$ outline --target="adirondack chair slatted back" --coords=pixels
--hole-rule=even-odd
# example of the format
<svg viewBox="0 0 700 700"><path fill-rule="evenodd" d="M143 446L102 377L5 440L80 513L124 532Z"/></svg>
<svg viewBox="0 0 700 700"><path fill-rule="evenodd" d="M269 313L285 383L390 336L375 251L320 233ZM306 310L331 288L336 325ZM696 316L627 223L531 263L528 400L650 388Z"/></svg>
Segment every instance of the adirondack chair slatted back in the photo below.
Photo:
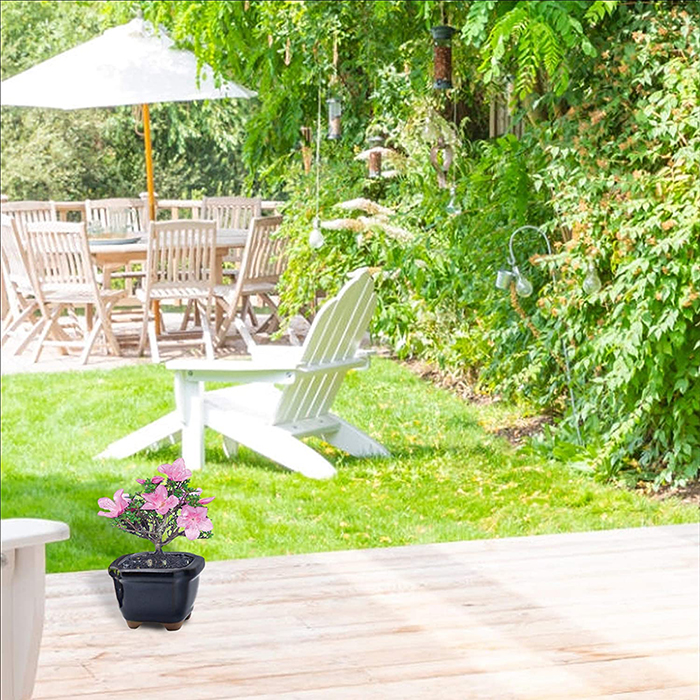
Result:
<svg viewBox="0 0 700 700"><path fill-rule="evenodd" d="M284 388L273 420L274 424L285 424L322 416L328 413L348 369L333 367L333 363L349 360L355 357L361 341L367 329L376 305L376 297L371 276L365 268L355 272L336 297L325 303L316 317L304 344L300 366L317 370L309 374L297 373L294 383ZM329 365L328 370L323 372L323 365Z"/></svg>
<svg viewBox="0 0 700 700"><path fill-rule="evenodd" d="M215 220L219 229L248 229L253 218L261 216L261 208L262 200L258 198L232 197L204 197L202 204L203 218Z"/></svg>
<svg viewBox="0 0 700 700"><path fill-rule="evenodd" d="M147 262L147 288L154 285L173 286L208 286L213 288L213 274L215 259L216 224L212 221L196 220L178 220L151 224Z"/></svg>
<svg viewBox="0 0 700 700"><path fill-rule="evenodd" d="M138 198L109 198L111 199L91 200L85 200L86 220L89 226L98 225L102 231L117 233L133 233L144 232L148 230L148 210L145 202Z"/></svg>
<svg viewBox="0 0 700 700"><path fill-rule="evenodd" d="M251 220L250 229L243 256L239 278L243 286L259 283L276 283L284 269L285 263L284 250L286 239L275 236L282 222L282 216L271 216L269 217L256 217Z"/></svg>
<svg viewBox="0 0 700 700"><path fill-rule="evenodd" d="M84 290L93 292L99 297L99 291L90 254L85 222L77 223L54 221L28 224L25 234L28 246L29 261L33 268L36 281L42 290L54 292L62 288L69 288L73 291Z"/></svg>
<svg viewBox="0 0 700 700"><path fill-rule="evenodd" d="M5 214L1 215L1 230L0 241L2 249L3 273L10 289L15 290L24 296L32 295L34 291L27 254L20 241L15 220Z"/></svg>
<svg viewBox="0 0 700 700"><path fill-rule="evenodd" d="M39 201L22 201L18 202L3 202L0 208L3 214L7 215L14 219L21 242L24 238L24 233L28 224L45 221L54 221L58 218L54 201L45 202Z"/></svg>

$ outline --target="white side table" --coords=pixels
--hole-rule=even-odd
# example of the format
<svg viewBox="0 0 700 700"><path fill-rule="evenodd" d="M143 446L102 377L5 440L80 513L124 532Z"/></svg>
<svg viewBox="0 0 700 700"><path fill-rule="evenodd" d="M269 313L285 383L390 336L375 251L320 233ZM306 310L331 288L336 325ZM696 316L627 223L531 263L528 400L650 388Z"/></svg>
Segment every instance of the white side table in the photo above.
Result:
<svg viewBox="0 0 700 700"><path fill-rule="evenodd" d="M0 520L1 558L1 619L2 667L1 696L3 700L30 700L33 689L44 620L45 588L45 547L47 543L68 539L70 535L68 524L56 521L18 518Z"/></svg>

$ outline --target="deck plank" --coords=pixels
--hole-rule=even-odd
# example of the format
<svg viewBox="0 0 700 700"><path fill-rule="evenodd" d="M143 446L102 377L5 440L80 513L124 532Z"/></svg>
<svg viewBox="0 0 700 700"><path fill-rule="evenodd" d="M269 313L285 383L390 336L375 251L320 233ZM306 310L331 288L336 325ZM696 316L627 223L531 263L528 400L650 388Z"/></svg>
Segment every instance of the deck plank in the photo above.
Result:
<svg viewBox="0 0 700 700"><path fill-rule="evenodd" d="M700 692L698 665L700 650L700 528L699 524L448 543L207 563L192 619L175 633L154 626L128 630L118 610L111 581L105 570L47 576L46 620L34 700L161 698L182 691L190 700L245 699L315 700L441 698L595 698L617 700L697 699Z"/></svg>

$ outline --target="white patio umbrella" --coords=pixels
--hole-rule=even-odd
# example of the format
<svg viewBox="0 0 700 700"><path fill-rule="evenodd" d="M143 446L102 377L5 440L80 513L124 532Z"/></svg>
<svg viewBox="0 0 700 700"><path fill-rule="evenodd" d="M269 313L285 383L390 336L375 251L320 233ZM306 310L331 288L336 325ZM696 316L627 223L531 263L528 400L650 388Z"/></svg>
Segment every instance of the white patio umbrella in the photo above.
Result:
<svg viewBox="0 0 700 700"><path fill-rule="evenodd" d="M134 19L128 23L108 30L98 37L43 62L2 82L0 86L0 104L4 106L22 106L65 109L63 110L141 104L143 110L147 187L151 220L155 220L155 202L150 127L149 103L187 101L228 98L252 98L256 93L227 80L217 85L213 78L213 69L206 64L197 69L197 60L193 53L173 48L173 41L164 34L155 31L150 24L141 19Z"/></svg>

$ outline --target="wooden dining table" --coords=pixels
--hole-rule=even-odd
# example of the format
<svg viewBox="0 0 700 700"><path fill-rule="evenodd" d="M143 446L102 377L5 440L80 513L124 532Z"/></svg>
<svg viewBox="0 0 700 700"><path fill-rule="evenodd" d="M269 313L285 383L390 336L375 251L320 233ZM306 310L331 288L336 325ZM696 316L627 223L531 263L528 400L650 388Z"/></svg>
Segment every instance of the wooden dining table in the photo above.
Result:
<svg viewBox="0 0 700 700"><path fill-rule="evenodd" d="M123 243L108 239L90 240L90 252L97 267L101 269L103 274L103 288L110 288L112 281L111 275L115 269L133 263L146 263L148 247L147 234L141 234L138 241L127 243ZM219 229L217 232L215 265L213 269L215 286L223 284L223 260L230 255L232 250L244 248L248 234L248 229ZM158 311L159 302L154 300L154 306L156 326L156 333L160 335L160 315ZM221 321L221 311L217 305L216 314L216 323L217 329Z"/></svg>

